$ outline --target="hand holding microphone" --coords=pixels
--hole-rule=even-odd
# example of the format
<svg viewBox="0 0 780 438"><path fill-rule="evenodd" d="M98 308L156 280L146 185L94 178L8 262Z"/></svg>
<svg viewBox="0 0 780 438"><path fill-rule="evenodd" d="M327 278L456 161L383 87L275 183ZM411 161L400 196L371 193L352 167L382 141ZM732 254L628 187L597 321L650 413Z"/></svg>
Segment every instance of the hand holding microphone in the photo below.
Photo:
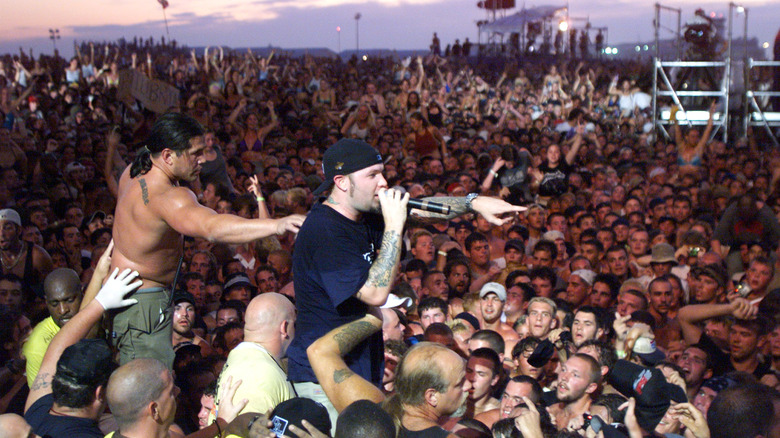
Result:
<svg viewBox="0 0 780 438"><path fill-rule="evenodd" d="M411 208L429 212L442 214L445 215L449 215L451 210L451 206L443 204L422 199L410 198L408 201L408 208L412 209Z"/></svg>

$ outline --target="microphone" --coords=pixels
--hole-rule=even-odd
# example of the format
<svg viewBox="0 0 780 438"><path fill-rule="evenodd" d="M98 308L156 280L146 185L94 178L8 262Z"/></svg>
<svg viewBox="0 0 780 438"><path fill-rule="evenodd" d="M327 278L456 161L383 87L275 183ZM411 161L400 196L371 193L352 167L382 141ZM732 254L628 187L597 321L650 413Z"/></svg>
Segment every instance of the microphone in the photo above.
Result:
<svg viewBox="0 0 780 438"><path fill-rule="evenodd" d="M416 209L441 214L448 215L450 214L451 206L443 204L420 199L410 198L408 201L408 207Z"/></svg>

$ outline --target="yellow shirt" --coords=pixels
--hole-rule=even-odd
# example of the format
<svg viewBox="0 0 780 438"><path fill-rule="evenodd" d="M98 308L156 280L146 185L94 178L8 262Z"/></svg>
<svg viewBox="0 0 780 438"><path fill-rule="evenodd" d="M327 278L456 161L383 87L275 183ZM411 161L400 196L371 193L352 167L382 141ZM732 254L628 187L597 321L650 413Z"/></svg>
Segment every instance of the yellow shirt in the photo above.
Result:
<svg viewBox="0 0 780 438"><path fill-rule="evenodd" d="M33 330L23 348L23 353L26 359L26 374L28 386L32 385L39 371L43 358L50 343L55 335L59 332L60 328L53 320L51 315L38 324Z"/></svg>
<svg viewBox="0 0 780 438"><path fill-rule="evenodd" d="M231 351L221 373L218 381L217 402L217 413L219 409L219 403L227 389L225 385L228 377L232 376L232 382L242 381L234 396L234 403L244 399L250 400L248 404L240 413L251 412L265 413L280 403L294 397L295 392L285 373L272 356L263 346L253 342L243 342ZM209 423L215 419L210 416Z"/></svg>

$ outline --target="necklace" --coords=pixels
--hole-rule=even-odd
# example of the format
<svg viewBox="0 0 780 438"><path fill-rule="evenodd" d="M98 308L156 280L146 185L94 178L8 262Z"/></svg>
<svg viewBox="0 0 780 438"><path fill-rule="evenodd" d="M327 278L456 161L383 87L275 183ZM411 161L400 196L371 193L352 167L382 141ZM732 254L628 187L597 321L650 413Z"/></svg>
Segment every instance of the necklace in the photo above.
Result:
<svg viewBox="0 0 780 438"><path fill-rule="evenodd" d="M7 264L3 255L3 251L0 251L0 261L5 271L9 271L16 267L22 258L23 253L25 252L25 247L22 243L22 247L19 252L15 257L15 261L9 265Z"/></svg>

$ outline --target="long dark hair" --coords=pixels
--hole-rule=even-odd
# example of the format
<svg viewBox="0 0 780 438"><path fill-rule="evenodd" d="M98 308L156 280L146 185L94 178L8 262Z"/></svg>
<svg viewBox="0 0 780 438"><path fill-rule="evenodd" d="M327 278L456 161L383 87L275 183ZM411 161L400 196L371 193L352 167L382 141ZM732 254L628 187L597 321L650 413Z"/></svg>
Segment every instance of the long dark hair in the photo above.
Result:
<svg viewBox="0 0 780 438"><path fill-rule="evenodd" d="M131 166L130 173L131 178L147 173L152 168L151 155L160 153L166 148L179 152L189 149L192 138L204 135L205 131L198 121L187 115L173 112L162 115L154 124L144 147L137 154Z"/></svg>

